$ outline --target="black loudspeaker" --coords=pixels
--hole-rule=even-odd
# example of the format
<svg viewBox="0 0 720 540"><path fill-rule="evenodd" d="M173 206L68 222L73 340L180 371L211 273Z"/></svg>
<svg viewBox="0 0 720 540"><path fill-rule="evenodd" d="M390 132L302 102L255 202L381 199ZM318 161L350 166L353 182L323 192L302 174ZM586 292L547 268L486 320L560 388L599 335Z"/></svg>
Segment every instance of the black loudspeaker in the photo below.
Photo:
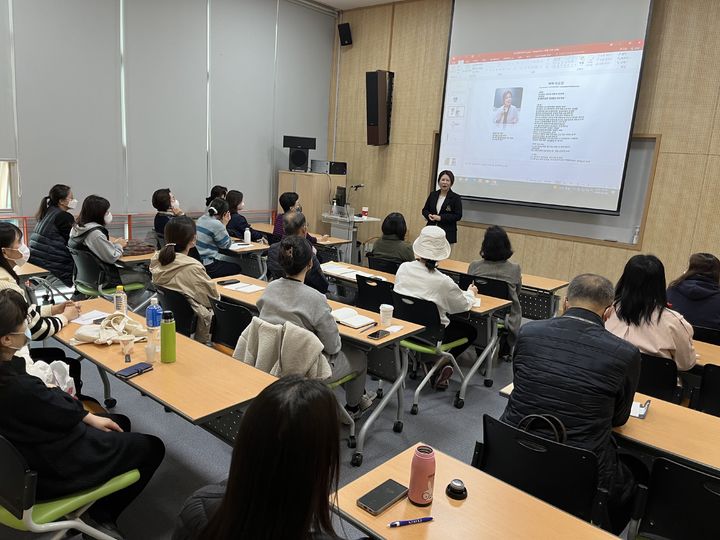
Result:
<svg viewBox="0 0 720 540"><path fill-rule="evenodd" d="M342 23L338 25L339 38L340 40L340 45L343 46L352 45L352 38L351 31L349 23Z"/></svg>
<svg viewBox="0 0 720 540"><path fill-rule="evenodd" d="M289 136L283 136L283 147L290 149L289 156L289 171L301 171L306 172L308 169L308 160L309 150L316 148L316 138Z"/></svg>
<svg viewBox="0 0 720 540"><path fill-rule="evenodd" d="M366 98L367 120L367 145L388 145L391 120L392 96L394 77L394 73L382 70L371 72L366 72Z"/></svg>

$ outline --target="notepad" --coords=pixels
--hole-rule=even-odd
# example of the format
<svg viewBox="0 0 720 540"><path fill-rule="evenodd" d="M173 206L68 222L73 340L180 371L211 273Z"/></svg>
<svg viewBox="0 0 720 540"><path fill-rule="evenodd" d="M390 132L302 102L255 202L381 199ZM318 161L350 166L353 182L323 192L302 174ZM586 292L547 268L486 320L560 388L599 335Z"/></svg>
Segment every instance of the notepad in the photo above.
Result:
<svg viewBox="0 0 720 540"><path fill-rule="evenodd" d="M473 304L473 307L480 307L481 305L481 298L476 298Z"/></svg>
<svg viewBox="0 0 720 540"><path fill-rule="evenodd" d="M264 289L264 287L252 284L239 282L232 284L222 286L225 288L244 293L253 293Z"/></svg>
<svg viewBox="0 0 720 540"><path fill-rule="evenodd" d="M98 319L108 317L109 313L97 310L93 310L83 314L79 317L70 322L72 322L81 325L87 325L92 324Z"/></svg>
<svg viewBox="0 0 720 540"><path fill-rule="evenodd" d="M630 415L636 418L643 419L646 417L651 402L652 401L648 400L643 403L634 401L632 405Z"/></svg>
<svg viewBox="0 0 720 540"><path fill-rule="evenodd" d="M238 242L234 242L230 245L229 249L232 251L237 251L244 248L251 247L251 244Z"/></svg>
<svg viewBox="0 0 720 540"><path fill-rule="evenodd" d="M325 273L339 275L351 274L356 271L351 268L331 263L325 263L327 264L321 265L321 267Z"/></svg>
<svg viewBox="0 0 720 540"><path fill-rule="evenodd" d="M361 315L355 310L351 308L341 308L331 312L336 321L340 324L356 329L371 324L376 321L366 316Z"/></svg>

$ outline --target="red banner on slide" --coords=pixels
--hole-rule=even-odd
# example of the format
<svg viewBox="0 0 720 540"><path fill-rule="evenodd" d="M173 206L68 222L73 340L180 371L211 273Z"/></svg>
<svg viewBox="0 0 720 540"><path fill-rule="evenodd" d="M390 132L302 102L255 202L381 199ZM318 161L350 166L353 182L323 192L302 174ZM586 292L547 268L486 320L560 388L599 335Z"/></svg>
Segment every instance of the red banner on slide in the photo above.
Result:
<svg viewBox="0 0 720 540"><path fill-rule="evenodd" d="M644 40L633 40L631 41L615 41L599 43L573 45L538 49L498 52L455 56L451 57L450 64L488 62L538 58L575 55L642 50L644 46Z"/></svg>

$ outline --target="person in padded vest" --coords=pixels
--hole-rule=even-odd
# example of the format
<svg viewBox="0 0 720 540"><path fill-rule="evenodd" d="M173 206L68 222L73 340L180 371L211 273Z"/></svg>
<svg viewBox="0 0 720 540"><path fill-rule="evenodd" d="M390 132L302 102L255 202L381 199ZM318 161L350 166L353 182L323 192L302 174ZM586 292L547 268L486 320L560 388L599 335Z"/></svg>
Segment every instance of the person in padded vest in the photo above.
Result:
<svg viewBox="0 0 720 540"><path fill-rule="evenodd" d="M110 236L106 227L112 223L112 215L109 200L96 195L90 195L83 202L82 208L70 233L69 247L79 249L86 249L91 252L105 264L114 264L123 256L123 249L128 243L124 238L114 238ZM146 272L138 271L128 267L120 269L122 283L149 283L149 276Z"/></svg>
<svg viewBox="0 0 720 540"><path fill-rule="evenodd" d="M36 217L37 223L30 237L30 245L31 251L30 262L48 270L54 276L68 286L72 286L73 270L74 263L67 247L70 234L74 221L74 216L67 211L75 208L78 202L74 197L70 187L62 184L56 184L50 190L48 195L42 198Z"/></svg>
<svg viewBox="0 0 720 540"><path fill-rule="evenodd" d="M670 283L667 292L667 299L669 307L680 313L694 327L702 327L720 330L720 260L715 256L709 253L695 253L690 256L688 270L675 280Z"/></svg>

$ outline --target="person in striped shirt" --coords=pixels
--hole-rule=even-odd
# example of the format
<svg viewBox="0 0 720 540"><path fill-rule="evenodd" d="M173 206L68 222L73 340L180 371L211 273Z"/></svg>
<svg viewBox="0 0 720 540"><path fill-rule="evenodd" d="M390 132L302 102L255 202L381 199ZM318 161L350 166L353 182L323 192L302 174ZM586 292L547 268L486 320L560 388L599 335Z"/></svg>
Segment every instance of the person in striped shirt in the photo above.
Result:
<svg viewBox="0 0 720 540"><path fill-rule="evenodd" d="M196 244L202 262L210 278L224 277L241 273L241 268L239 264L234 263L223 260L218 260L219 250L228 249L232 243L226 227L230 219L229 205L225 199L215 198L209 205L206 213L199 218L196 225L197 237Z"/></svg>

